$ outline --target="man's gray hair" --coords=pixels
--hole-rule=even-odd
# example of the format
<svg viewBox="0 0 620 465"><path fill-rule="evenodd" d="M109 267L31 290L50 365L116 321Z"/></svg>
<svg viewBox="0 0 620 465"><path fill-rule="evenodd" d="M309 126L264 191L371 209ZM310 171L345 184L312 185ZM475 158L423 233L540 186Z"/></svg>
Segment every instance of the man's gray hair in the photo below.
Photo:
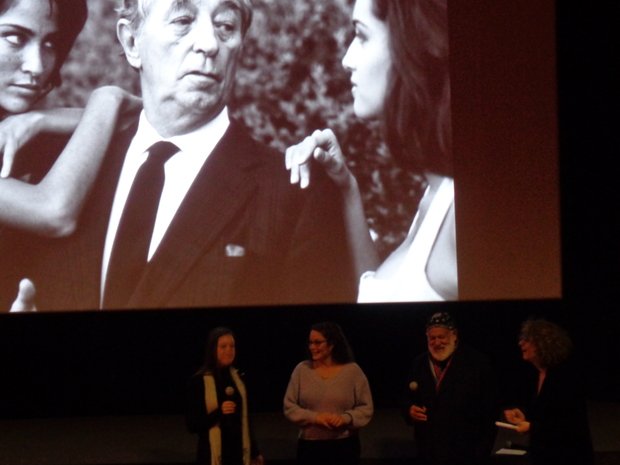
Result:
<svg viewBox="0 0 620 465"><path fill-rule="evenodd" d="M119 17L128 20L134 30L138 29L147 15L150 6L154 0L119 0L119 6L117 10ZM224 0L223 3L229 4L235 7L239 10L241 17L241 32L244 37L252 22L253 10L252 0ZM190 0L175 0L177 3L182 4Z"/></svg>

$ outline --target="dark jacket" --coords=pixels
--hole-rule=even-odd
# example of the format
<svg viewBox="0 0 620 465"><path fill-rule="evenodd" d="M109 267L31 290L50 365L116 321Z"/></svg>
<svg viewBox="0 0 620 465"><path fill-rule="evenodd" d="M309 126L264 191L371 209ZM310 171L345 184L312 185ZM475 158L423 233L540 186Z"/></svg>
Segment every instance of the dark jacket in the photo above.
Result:
<svg viewBox="0 0 620 465"><path fill-rule="evenodd" d="M548 370L540 392L536 394L537 383L535 374L530 381L530 395L529 404L525 406L524 411L526 418L530 423L530 441L529 454L533 465L553 464L574 465L591 465L593 461L593 452L586 405L583 378L578 373L575 363L567 362Z"/></svg>
<svg viewBox="0 0 620 465"><path fill-rule="evenodd" d="M222 435L222 455L223 465L239 465L243 464L241 424L242 398L237 389L231 394L226 392L227 386L235 386L228 369L226 369L214 374L218 401L220 405L225 400L233 400L237 406L235 414L223 415L220 409L207 413L205 401L205 391L202 373L194 375L190 380L188 388L186 419L186 423L189 431L198 434L197 465L211 465L211 446L209 438L209 429L216 425L220 426ZM259 453L258 447L253 434L250 421L250 457L255 458Z"/></svg>
<svg viewBox="0 0 620 465"><path fill-rule="evenodd" d="M126 308L168 308L349 302L355 301L356 285L349 256L339 198L335 187L319 169L315 172L311 188L303 191L289 183L282 156L254 141L239 123L232 123L194 181L156 253L146 268ZM66 239L46 239L15 231L11 240L4 235L4 249L17 257L8 277L2 285L3 289L17 289L17 277L28 276L36 283L38 310L77 310L98 308L100 299L101 265L109 215L124 156L135 131L117 135L110 146L100 173L81 215L76 233ZM231 245L243 253L227 253Z"/></svg>
<svg viewBox="0 0 620 465"><path fill-rule="evenodd" d="M418 454L423 463L435 465L481 465L489 460L496 432L494 422L498 416L497 390L496 381L489 362L483 354L459 343L438 390L429 364L429 354L425 353L415 358L408 380L407 399L404 406L407 421L414 426L415 438ZM409 408L413 404L426 407L428 420L424 422L413 421L408 414Z"/></svg>

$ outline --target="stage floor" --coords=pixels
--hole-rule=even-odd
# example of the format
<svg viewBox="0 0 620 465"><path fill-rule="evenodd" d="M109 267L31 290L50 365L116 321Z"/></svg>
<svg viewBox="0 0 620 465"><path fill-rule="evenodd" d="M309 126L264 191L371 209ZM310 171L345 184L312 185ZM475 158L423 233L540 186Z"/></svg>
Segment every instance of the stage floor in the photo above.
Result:
<svg viewBox="0 0 620 465"><path fill-rule="evenodd" d="M183 416L141 416L64 418L44 419L0 419L0 465L155 465L159 464L182 465L193 463L196 437L186 431ZM403 464L415 454L410 428L405 425L396 409L377 410L370 425L362 431L363 461L365 465L389 464L394 465ZM297 430L279 412L254 414L254 426L259 444L268 463L282 465L293 463ZM589 402L589 412L597 465L620 464L620 403ZM499 435L497 445L502 446L506 438Z"/></svg>

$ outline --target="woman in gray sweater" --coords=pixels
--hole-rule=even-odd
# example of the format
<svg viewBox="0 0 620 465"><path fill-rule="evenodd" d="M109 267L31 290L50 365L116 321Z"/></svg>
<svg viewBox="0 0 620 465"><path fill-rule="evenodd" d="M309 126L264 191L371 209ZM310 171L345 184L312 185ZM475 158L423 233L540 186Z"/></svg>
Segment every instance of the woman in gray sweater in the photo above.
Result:
<svg viewBox="0 0 620 465"><path fill-rule="evenodd" d="M284 399L284 414L292 422L300 427L297 454L298 465L322 464L354 465L360 462L360 443L357 431L368 424L373 414L373 405L371 393L367 378L359 366L355 363L351 349L339 325L332 322L322 322L312 326L308 342L308 359L298 364L293 371Z"/></svg>

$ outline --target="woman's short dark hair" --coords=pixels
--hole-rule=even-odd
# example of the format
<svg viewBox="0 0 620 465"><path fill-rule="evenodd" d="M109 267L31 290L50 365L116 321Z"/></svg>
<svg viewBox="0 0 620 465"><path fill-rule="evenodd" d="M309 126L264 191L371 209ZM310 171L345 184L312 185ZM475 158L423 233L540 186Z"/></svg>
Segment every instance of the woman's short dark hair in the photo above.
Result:
<svg viewBox="0 0 620 465"><path fill-rule="evenodd" d="M385 22L388 30L392 65L387 98L384 106L383 126L386 142L391 153L400 164L416 171L425 171L453 177L450 95L447 0L374 0L374 13L377 18Z"/></svg>
<svg viewBox="0 0 620 465"><path fill-rule="evenodd" d="M57 8L58 28L59 33L57 43L58 48L55 67L50 78L50 82L53 87L58 87L61 83L60 70L70 52L75 41L84 26L88 15L86 0L49 0L50 8ZM0 0L0 14L2 14L20 0Z"/></svg>
<svg viewBox="0 0 620 465"><path fill-rule="evenodd" d="M211 330L208 335L206 344L203 364L198 373L214 372L217 367L217 347L219 338L226 335L231 335L234 339L234 333L230 328L221 326L223 327L217 327Z"/></svg>
<svg viewBox="0 0 620 465"><path fill-rule="evenodd" d="M340 326L336 323L327 321L329 322L323 322L312 325L311 330L319 332L325 339L328 344L333 346L331 356L333 361L339 364L349 363L354 361L353 352Z"/></svg>
<svg viewBox="0 0 620 465"><path fill-rule="evenodd" d="M549 368L564 362L570 354L572 349L572 342L566 330L565 330L558 325L544 319L528 319L522 324L519 338L532 343L535 347L541 363L545 368Z"/></svg>

